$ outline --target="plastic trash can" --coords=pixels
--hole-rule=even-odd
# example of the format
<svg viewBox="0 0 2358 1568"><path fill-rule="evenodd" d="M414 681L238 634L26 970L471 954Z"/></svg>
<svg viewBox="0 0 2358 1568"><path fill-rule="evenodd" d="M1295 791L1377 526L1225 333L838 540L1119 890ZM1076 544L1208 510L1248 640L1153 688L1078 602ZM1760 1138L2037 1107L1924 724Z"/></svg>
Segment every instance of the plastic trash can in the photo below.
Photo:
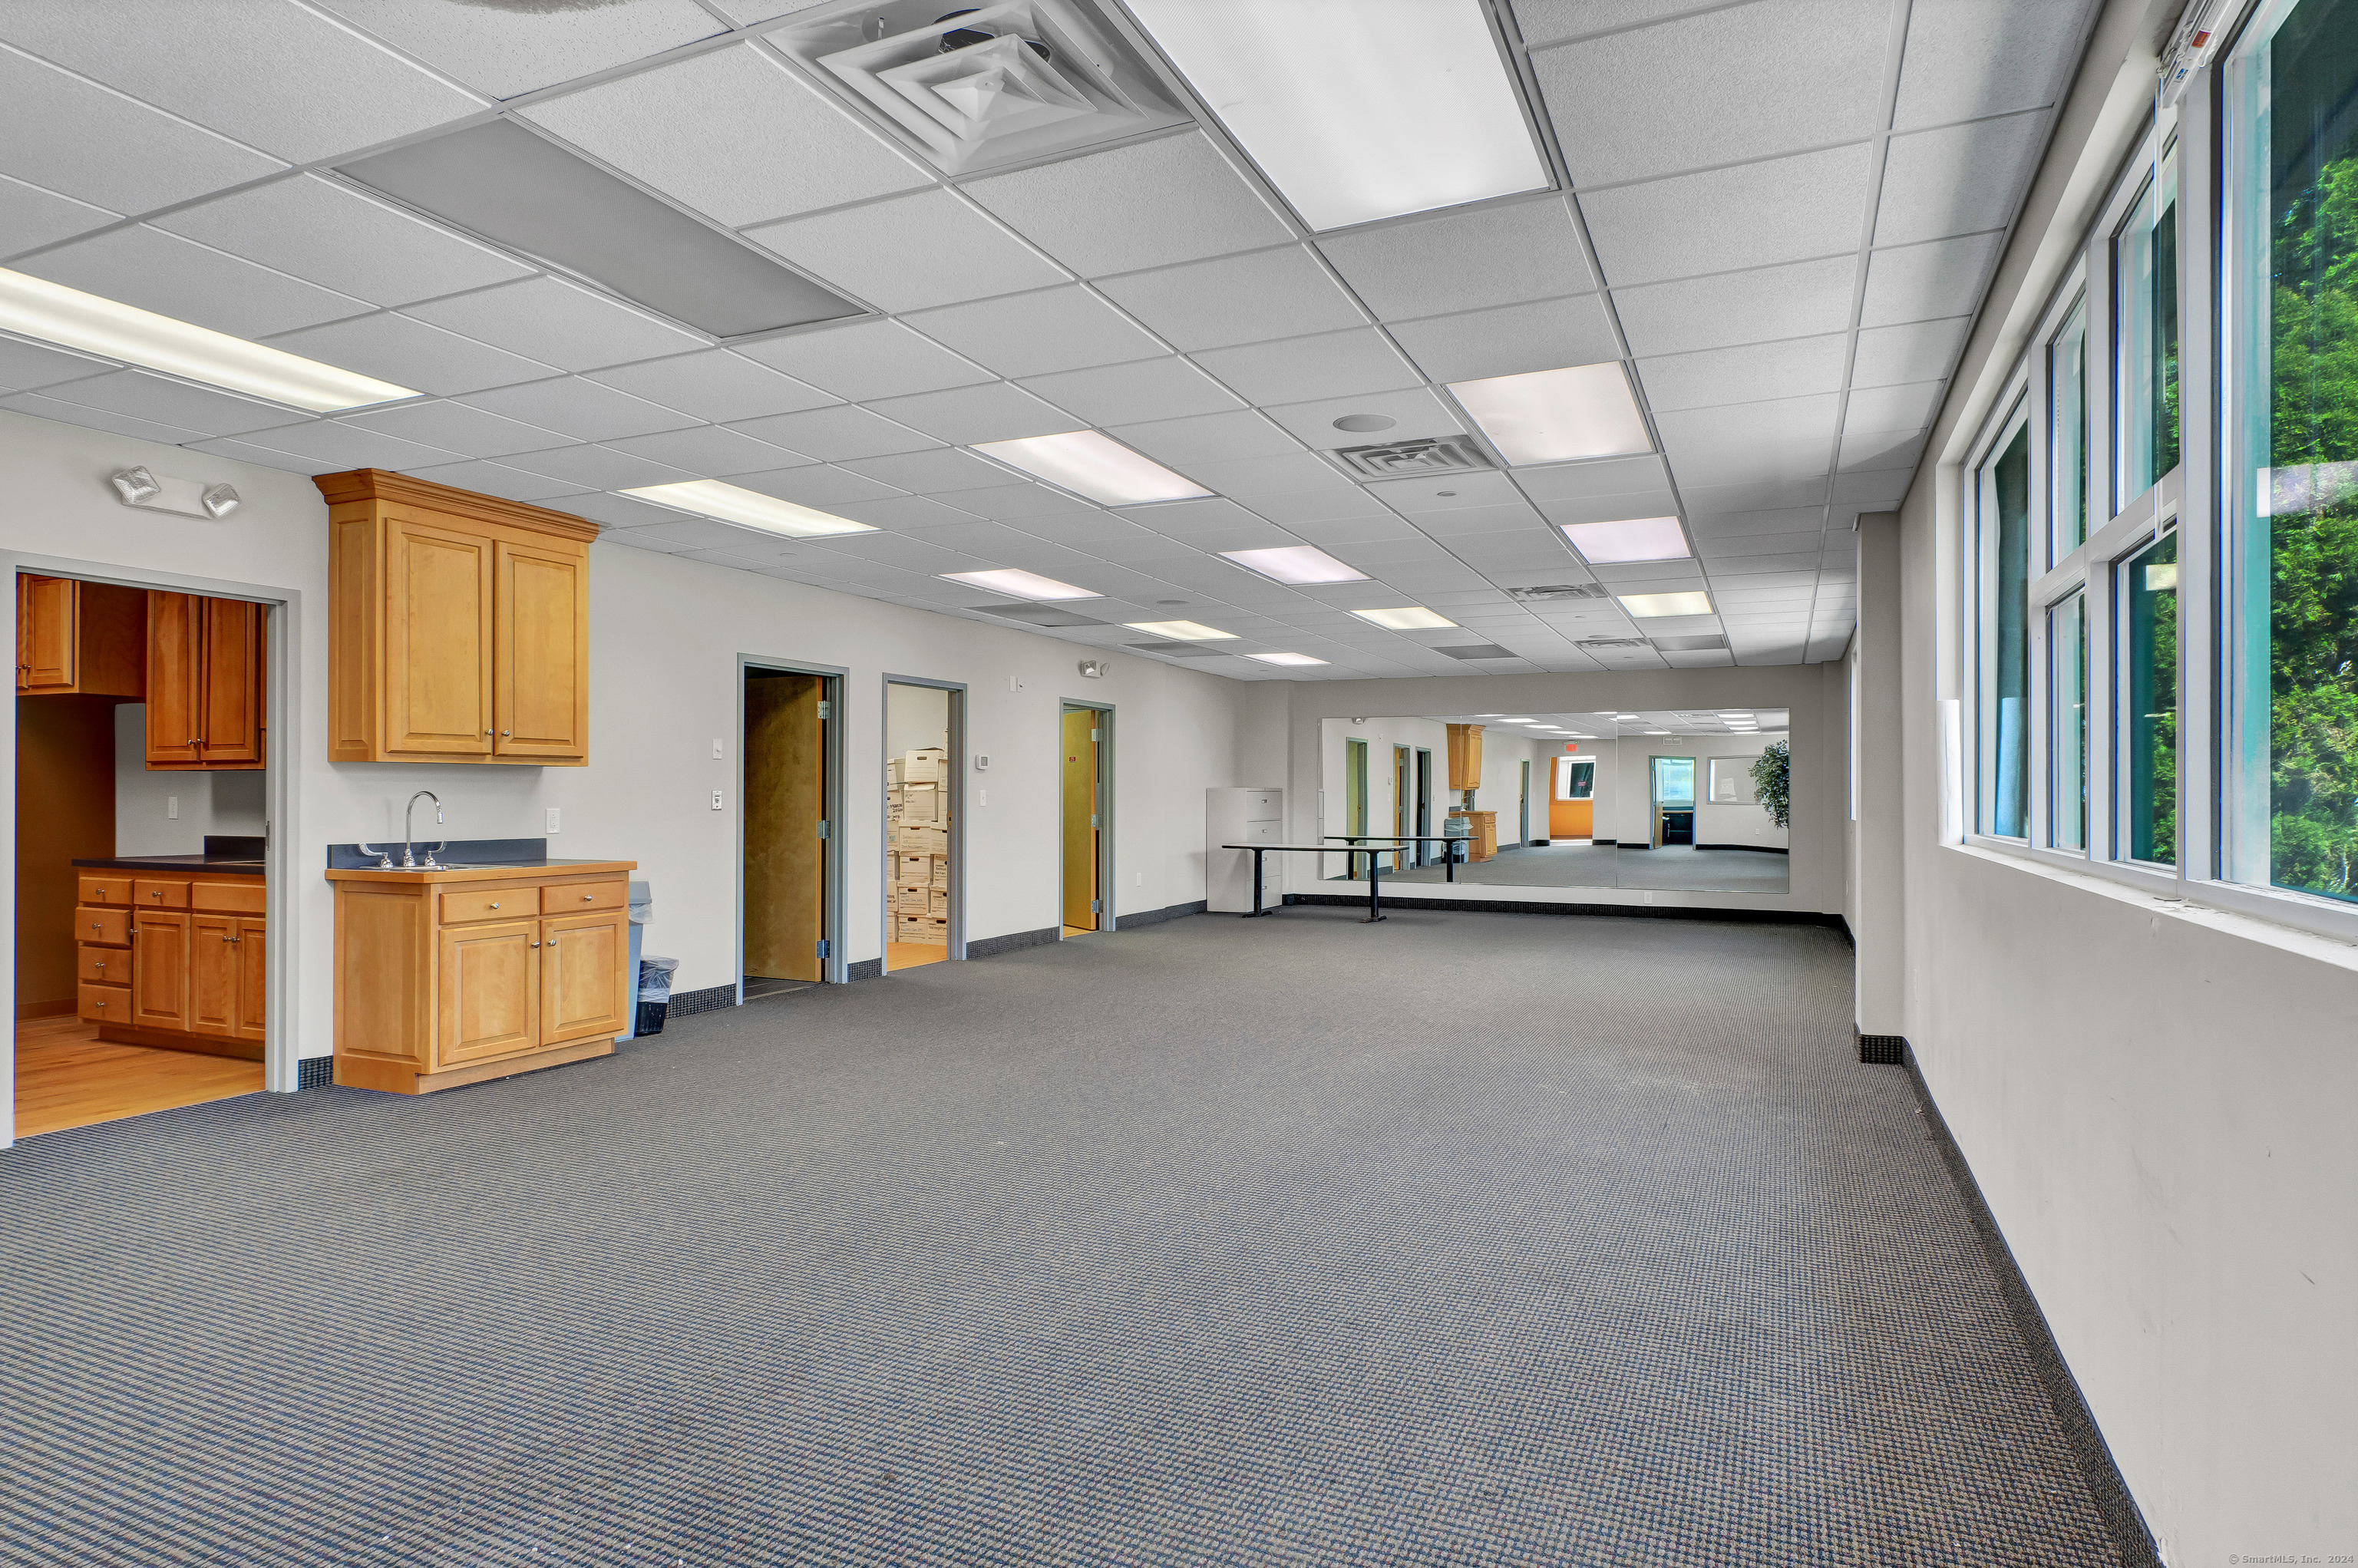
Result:
<svg viewBox="0 0 2358 1568"><path fill-rule="evenodd" d="M634 1035L639 1036L657 1035L664 1032L673 974L678 966L678 959L650 956L641 960Z"/></svg>
<svg viewBox="0 0 2358 1568"><path fill-rule="evenodd" d="M642 880L632 880L628 884L628 974L639 975L642 957L644 927L653 919L652 897L649 883ZM631 1022L616 1039L619 1044L636 1037L636 1008L634 1004L631 1011Z"/></svg>

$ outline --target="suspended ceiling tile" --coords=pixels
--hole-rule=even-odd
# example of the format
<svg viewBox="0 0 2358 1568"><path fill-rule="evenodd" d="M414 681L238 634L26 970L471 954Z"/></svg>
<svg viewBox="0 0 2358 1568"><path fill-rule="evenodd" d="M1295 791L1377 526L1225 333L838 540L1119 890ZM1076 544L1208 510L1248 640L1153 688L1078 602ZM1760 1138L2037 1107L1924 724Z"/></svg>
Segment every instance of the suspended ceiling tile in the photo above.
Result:
<svg viewBox="0 0 2358 1568"><path fill-rule="evenodd" d="M0 256L11 255L50 244L118 221L115 213L27 182L0 176Z"/></svg>
<svg viewBox="0 0 2358 1568"><path fill-rule="evenodd" d="M1463 434L1466 427L1450 406L1431 391L1421 388L1390 393L1363 395L1270 407L1263 411L1310 448L1326 449ZM1375 433L1336 429L1335 420L1353 416L1374 416L1393 419L1393 426Z"/></svg>
<svg viewBox="0 0 2358 1568"><path fill-rule="evenodd" d="M911 315L907 325L1004 377L1030 376L1164 355L1171 350L1088 289L1075 286L954 306Z"/></svg>
<svg viewBox="0 0 2358 1568"><path fill-rule="evenodd" d="M1600 295L1587 295L1392 324L1391 335L1430 379L1439 382L1476 379L1599 362L1619 357L1620 351Z"/></svg>
<svg viewBox="0 0 2358 1568"><path fill-rule="evenodd" d="M13 339L0 338L0 390L26 391L70 381L86 379L117 367L110 362L103 362L77 353L56 350Z"/></svg>
<svg viewBox="0 0 2358 1568"><path fill-rule="evenodd" d="M276 450L258 445L248 439L222 438L184 442L186 449L204 452L283 471L307 475L328 470L318 460Z"/></svg>
<svg viewBox="0 0 2358 1568"><path fill-rule="evenodd" d="M1896 245L2006 227L2043 150L2050 119L2042 110L2002 118L1894 136L1890 140L1874 235L1877 245Z"/></svg>
<svg viewBox="0 0 2358 1568"><path fill-rule="evenodd" d="M571 482L579 486L610 491L683 481L702 476L687 470L614 449L593 445L578 445L543 452L517 455L505 460L505 465Z"/></svg>
<svg viewBox="0 0 2358 1568"><path fill-rule="evenodd" d="M1531 504L1519 499L1511 502L1421 514L1414 520L1416 527L1424 535L1437 541L1452 542L1463 535L1514 535L1527 538L1544 539L1547 529L1545 522Z"/></svg>
<svg viewBox="0 0 2358 1568"><path fill-rule="evenodd" d="M1823 527L1826 508L1822 503L1818 505L1698 515L1691 519L1698 538L1707 549L1714 540L1749 534L1801 532Z"/></svg>
<svg viewBox="0 0 2358 1568"><path fill-rule="evenodd" d="M403 314L574 373L708 347L708 340L570 283L548 276L540 276L405 308Z"/></svg>
<svg viewBox="0 0 2358 1568"><path fill-rule="evenodd" d="M932 184L928 173L780 62L749 44L706 53L535 104L523 115L633 178L730 226L741 227Z"/></svg>
<svg viewBox="0 0 2358 1568"><path fill-rule="evenodd" d="M302 330L269 339L270 346L419 391L447 397L557 373L555 368L480 343L406 316L380 313Z"/></svg>
<svg viewBox="0 0 2358 1568"><path fill-rule="evenodd" d="M1915 0L1911 9L1894 122L1901 129L1984 117L2050 103L2074 60L2091 6L2083 0Z"/></svg>
<svg viewBox="0 0 2358 1568"><path fill-rule="evenodd" d="M1550 525L1562 525L1678 515L1680 508L1674 496L1666 490L1587 497L1552 499L1537 503L1537 509Z"/></svg>
<svg viewBox="0 0 2358 1568"><path fill-rule="evenodd" d="M631 528L618 536L619 541L637 547L660 549L669 554L749 546L764 536L712 519L679 518L653 524Z"/></svg>
<svg viewBox="0 0 2358 1568"><path fill-rule="evenodd" d="M949 526L971 521L971 515L942 502L917 496L893 496L864 501L848 501L830 503L829 510L835 514L882 528L901 529Z"/></svg>
<svg viewBox="0 0 2358 1568"><path fill-rule="evenodd" d="M1930 425L1942 398L1945 384L1934 381L1890 386L1854 389L1849 395L1844 420L1844 432L1919 431Z"/></svg>
<svg viewBox="0 0 2358 1568"><path fill-rule="evenodd" d="M1168 356L1109 366L1095 367L1029 379L1022 384L1028 391L1070 412L1086 424L1101 427L1214 413L1242 407L1240 401L1185 359Z"/></svg>
<svg viewBox="0 0 2358 1568"><path fill-rule="evenodd" d="M135 214L267 175L284 164L10 50L0 49L0 172L70 198L127 214ZM112 29L99 28L93 34L113 38Z"/></svg>
<svg viewBox="0 0 2358 1568"><path fill-rule="evenodd" d="M1858 333L1850 382L1854 387L1869 387L1942 379L1949 373L1972 322L1967 315L1947 319L1864 330Z"/></svg>
<svg viewBox="0 0 2358 1568"><path fill-rule="evenodd" d="M1872 252L1860 320L1861 327L1875 327L1971 314L1978 304L2002 235L1993 232Z"/></svg>
<svg viewBox="0 0 2358 1568"><path fill-rule="evenodd" d="M1699 278L1614 290L1614 302L1634 353L1647 357L1838 332L1848 329L1856 275L1855 258L1845 256Z"/></svg>
<svg viewBox="0 0 2358 1568"><path fill-rule="evenodd" d="M843 503L889 499L898 494L892 488L836 466L820 463L733 476L731 484L806 506L824 508Z"/></svg>
<svg viewBox="0 0 2358 1568"><path fill-rule="evenodd" d="M1835 476L1832 498L1838 503L1854 503L1865 507L1895 507L1904 499L1913 477L1912 468L1841 473Z"/></svg>
<svg viewBox="0 0 2358 1568"><path fill-rule="evenodd" d="M366 467L399 471L422 466L444 464L461 459L466 454L404 439L362 427L333 420L315 420L254 432L246 440L292 457L308 465L306 472L337 472Z"/></svg>
<svg viewBox="0 0 2358 1568"><path fill-rule="evenodd" d="M1845 434L1842 441L1840 463L1842 472L1853 472L1896 470L1912 471L1921 458L1927 434L1920 429L1904 431L1866 431Z"/></svg>
<svg viewBox="0 0 2358 1568"><path fill-rule="evenodd" d="M1865 231L1872 162L1869 144L1856 145L1585 193L1580 199L1606 278L1614 287L1855 253Z"/></svg>
<svg viewBox="0 0 2358 1568"><path fill-rule="evenodd" d="M1579 497L1612 495L1659 490L1668 483L1666 468L1660 456L1648 455L1514 469L1511 475L1526 494L1538 501Z"/></svg>
<svg viewBox="0 0 2358 1568"><path fill-rule="evenodd" d="M571 442L567 436L459 404L437 399L342 416L336 422L475 458L493 458L563 446Z"/></svg>
<svg viewBox="0 0 2358 1568"><path fill-rule="evenodd" d="M1168 419L1113 427L1105 432L1161 462L1185 470L1195 466L1287 454L1301 455L1297 442L1257 411L1236 411Z"/></svg>
<svg viewBox="0 0 2358 1568"><path fill-rule="evenodd" d="M589 378L706 421L726 423L829 406L837 400L831 395L727 350L707 350L599 371Z"/></svg>
<svg viewBox="0 0 2358 1568"><path fill-rule="evenodd" d="M634 0L627 5L499 6L471 5L420 6L416 0L320 0L323 5L398 49L492 98L504 99L622 65L716 35L722 27L693 0Z"/></svg>
<svg viewBox="0 0 2358 1568"><path fill-rule="evenodd" d="M1250 401L1264 406L1364 393L1398 390L1416 385L1423 379L1378 330L1365 328L1206 351L1193 356L1195 362Z"/></svg>
<svg viewBox="0 0 2358 1568"><path fill-rule="evenodd" d="M1575 185L1583 187L1768 157L1802 148L1865 139L1877 130L1884 63L1895 11L1887 0L1787 0L1779 5L1742 5L1532 53L1532 65ZM1671 106L1709 105L1709 113L1679 112Z"/></svg>
<svg viewBox="0 0 2358 1568"><path fill-rule="evenodd" d="M1253 497L1249 504L1256 514L1293 530L1311 544L1347 539L1395 536L1408 527L1406 524L1346 480L1339 488L1322 484L1315 488Z"/></svg>
<svg viewBox="0 0 2358 1568"><path fill-rule="evenodd" d="M683 427L698 422L669 409L588 381L566 377L471 394L462 400L469 405L568 435L581 441L597 441Z"/></svg>
<svg viewBox="0 0 2358 1568"><path fill-rule="evenodd" d="M802 456L732 430L705 426L613 440L605 444L611 449L674 467L698 477L723 477L794 466Z"/></svg>
<svg viewBox="0 0 2358 1568"><path fill-rule="evenodd" d="M1292 231L1201 134L1193 131L967 183L962 189L1033 242L1086 278L1139 270L1282 243Z"/></svg>
<svg viewBox="0 0 2358 1568"><path fill-rule="evenodd" d="M379 306L395 306L525 276L530 268L487 247L329 180L305 173L162 215L154 226Z"/></svg>
<svg viewBox="0 0 2358 1568"><path fill-rule="evenodd" d="M526 503L543 503L581 492L590 488L487 461L472 461L406 470L421 479Z"/></svg>
<svg viewBox="0 0 2358 1568"><path fill-rule="evenodd" d="M104 26L93 26L90 6L76 0L20 0L9 7L5 29L12 44L145 102L293 163L314 161L420 131L481 109L484 101L438 79L391 51L307 9L278 0L214 0L200 5L178 0L109 0Z"/></svg>
<svg viewBox="0 0 2358 1568"><path fill-rule="evenodd" d="M206 432L60 401L41 393L23 393L0 399L0 408L57 422L83 427L169 445L191 443L206 438Z"/></svg>
<svg viewBox="0 0 2358 1568"><path fill-rule="evenodd" d="M15 264L16 270L91 294L240 337L258 338L369 312L371 305L146 226L130 226L75 242Z"/></svg>
<svg viewBox="0 0 2358 1568"><path fill-rule="evenodd" d="M1188 476L1207 488L1239 500L1258 512L1263 498L1320 489L1336 474L1322 460L1305 451L1296 451L1238 460L1197 463Z"/></svg>
<svg viewBox="0 0 2358 1568"><path fill-rule="evenodd" d="M1680 489L1691 514L1738 512L1823 505L1829 486L1823 477L1796 481L1768 479L1732 481L1715 486L1682 482Z"/></svg>
<svg viewBox="0 0 2358 1568"><path fill-rule="evenodd" d="M861 402L977 384L995 379L991 373L941 347L898 320L869 319L738 345L733 351L776 368L848 401Z"/></svg>
<svg viewBox="0 0 2358 1568"><path fill-rule="evenodd" d="M233 436L287 425L306 417L298 411L127 369L49 387L45 395L59 401L128 416L166 427L176 427L211 436Z"/></svg>
<svg viewBox="0 0 2358 1568"><path fill-rule="evenodd" d="M1414 318L1593 291L1596 285L1579 245L1565 198L1554 194L1538 200L1409 222L1323 239L1318 246L1379 320Z"/></svg>
<svg viewBox="0 0 2358 1568"><path fill-rule="evenodd" d="M1494 470L1379 481L1363 486L1372 498L1415 520L1432 513L1522 503L1523 495L1506 473Z"/></svg>
<svg viewBox="0 0 2358 1568"><path fill-rule="evenodd" d="M1031 518L1054 515L1100 514L1100 508L1038 484L1025 483L957 492L950 499L952 504L991 521L1020 524Z"/></svg>
<svg viewBox="0 0 2358 1568"><path fill-rule="evenodd" d="M919 450L942 444L864 407L838 406L741 422L735 426L743 433L826 462L832 462Z"/></svg>
<svg viewBox="0 0 2358 1568"><path fill-rule="evenodd" d="M1109 279L1101 285L1107 296L1181 350L1210 349L1277 337L1365 325L1363 314L1302 246L1215 259Z"/></svg>
<svg viewBox="0 0 2358 1568"><path fill-rule="evenodd" d="M938 189L748 230L748 237L780 254L803 270L886 311L900 312L1051 287L1067 281L1067 274L951 190Z"/></svg>
<svg viewBox="0 0 2358 1568"><path fill-rule="evenodd" d="M1651 407L1659 413L1835 391L1841 389L1849 341L1846 333L1829 334L1645 359L1637 365Z"/></svg>
<svg viewBox="0 0 2358 1568"><path fill-rule="evenodd" d="M1029 483L1008 470L969 452L946 448L851 460L842 466L904 492L931 495Z"/></svg>
<svg viewBox="0 0 2358 1568"><path fill-rule="evenodd" d="M1741 535L1711 542L1705 548L1705 562L1715 567L1720 560L1768 555L1785 556L1813 554L1823 547L1823 529L1806 529L1799 532L1781 534Z"/></svg>
<svg viewBox="0 0 2358 1568"><path fill-rule="evenodd" d="M1008 383L992 383L881 401L871 406L872 411L953 445L965 445L1067 432L1075 428L1073 416Z"/></svg>

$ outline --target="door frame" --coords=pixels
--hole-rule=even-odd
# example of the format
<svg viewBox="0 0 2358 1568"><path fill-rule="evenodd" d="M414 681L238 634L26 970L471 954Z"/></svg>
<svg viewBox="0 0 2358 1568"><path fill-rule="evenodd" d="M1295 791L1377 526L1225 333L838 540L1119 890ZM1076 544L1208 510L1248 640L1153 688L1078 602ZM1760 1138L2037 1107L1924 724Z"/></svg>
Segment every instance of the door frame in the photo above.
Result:
<svg viewBox="0 0 2358 1568"><path fill-rule="evenodd" d="M894 685L942 690L948 693L948 789L950 817L948 855L950 867L948 957L952 962L966 958L965 879L966 806L965 799L967 682L887 674L881 677L875 803L880 825L886 822L888 742L890 688ZM890 973L891 910L889 904L893 849L881 830L880 887L884 892L879 910L880 976Z"/></svg>
<svg viewBox="0 0 2358 1568"><path fill-rule="evenodd" d="M1065 714L1078 710L1098 713L1098 727L1097 793L1099 803L1098 848L1099 923L1095 935L1117 929L1118 882L1116 878L1114 785L1115 707L1110 702L1068 697L1061 699L1057 711L1058 729L1055 738L1056 754L1061 754L1063 741L1062 725ZM1060 782L1057 824L1056 930L1059 941L1065 940L1063 903L1065 804Z"/></svg>
<svg viewBox="0 0 2358 1568"><path fill-rule="evenodd" d="M827 848L823 857L823 927L827 946L819 983L843 983L849 977L844 950L846 865L844 735L849 714L849 668L789 658L739 654L737 657L733 721L735 762L733 840L735 1005L744 1005L744 971L746 773L745 719L749 670L809 676L821 679L821 700L831 704L824 734L822 770L823 819L827 825Z"/></svg>
<svg viewBox="0 0 2358 1568"><path fill-rule="evenodd" d="M1519 834L1518 848L1529 847L1531 843L1530 822L1531 786L1532 771L1531 760L1527 758L1520 762L1519 795Z"/></svg>
<svg viewBox="0 0 2358 1568"><path fill-rule="evenodd" d="M1433 777L1433 748L1417 746L1414 750L1414 784L1416 793L1414 831L1421 840L1432 834ZM1420 868L1434 862L1433 845L1421 841L1414 846L1415 855L1413 863Z"/></svg>
<svg viewBox="0 0 2358 1568"><path fill-rule="evenodd" d="M294 776L301 751L303 700L299 650L304 635L302 589L10 550L0 550L0 568L10 580L0 622L11 647L17 633L14 578L20 573L68 578L93 583L243 600L264 606L265 634L265 1091L290 1093L299 1089L302 927L289 847L305 845L299 810L302 794ZM9 720L0 740L0 802L12 827L5 838L5 863L11 890L16 881L16 693L11 683ZM0 1054L11 1085L15 1075L15 975L12 962L0 976L0 1001L10 1022ZM14 1092L0 1100L0 1149L16 1141ZM0 903L0 938L14 954L15 898Z"/></svg>

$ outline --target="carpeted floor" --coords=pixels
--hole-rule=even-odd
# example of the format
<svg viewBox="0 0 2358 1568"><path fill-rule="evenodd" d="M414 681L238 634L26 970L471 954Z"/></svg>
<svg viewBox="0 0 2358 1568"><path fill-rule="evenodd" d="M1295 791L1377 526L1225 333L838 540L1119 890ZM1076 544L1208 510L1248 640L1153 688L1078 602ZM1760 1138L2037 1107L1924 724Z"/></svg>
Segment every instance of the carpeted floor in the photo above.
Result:
<svg viewBox="0 0 2358 1568"><path fill-rule="evenodd" d="M0 1533L13 1563L137 1564L2086 1564L2117 1560L1902 1071L1855 1060L1847 948L1825 929L1401 911L1373 928L1346 909L1298 905L1262 922L1199 916L689 1018L611 1058L416 1099L339 1088L245 1098L40 1137L0 1154L0 1377L8 1390Z"/></svg>

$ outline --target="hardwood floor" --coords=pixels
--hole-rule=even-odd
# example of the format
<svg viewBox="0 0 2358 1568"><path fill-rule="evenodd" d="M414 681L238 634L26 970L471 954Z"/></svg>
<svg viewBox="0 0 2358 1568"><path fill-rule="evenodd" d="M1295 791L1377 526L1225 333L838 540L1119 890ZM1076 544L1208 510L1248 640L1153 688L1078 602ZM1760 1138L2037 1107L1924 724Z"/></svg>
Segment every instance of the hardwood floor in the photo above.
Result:
<svg viewBox="0 0 2358 1568"><path fill-rule="evenodd" d="M100 1042L95 1025L69 1015L19 1022L16 1026L16 1133L19 1138L259 1091L265 1087L262 1063L191 1053Z"/></svg>
<svg viewBox="0 0 2358 1568"><path fill-rule="evenodd" d="M894 942L887 942L887 972L896 972L902 969L946 961L947 957L947 945Z"/></svg>
<svg viewBox="0 0 2358 1568"><path fill-rule="evenodd" d="M1090 929L1066 925L1062 927L1062 935L1065 938L1076 937L1095 933Z"/></svg>

